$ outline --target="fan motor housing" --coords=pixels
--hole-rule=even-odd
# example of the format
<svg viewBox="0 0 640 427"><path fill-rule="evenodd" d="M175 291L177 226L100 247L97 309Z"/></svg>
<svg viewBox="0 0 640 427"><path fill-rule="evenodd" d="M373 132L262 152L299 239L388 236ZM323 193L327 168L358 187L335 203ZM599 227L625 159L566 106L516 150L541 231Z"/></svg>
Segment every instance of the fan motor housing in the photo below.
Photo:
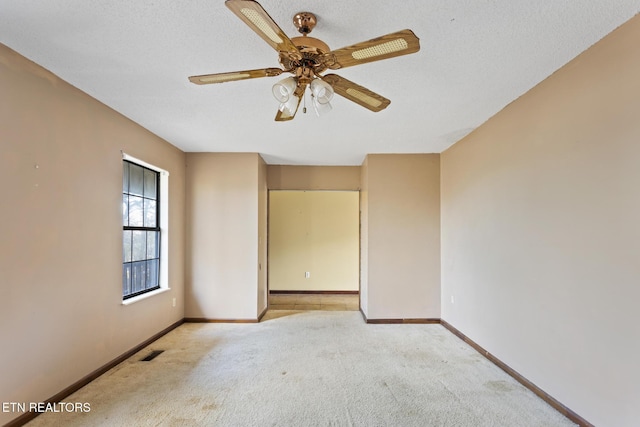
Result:
<svg viewBox="0 0 640 427"><path fill-rule="evenodd" d="M322 41L316 38L307 36L303 36L299 37L294 37L290 40L303 52L307 51L311 52L312 51L317 53L322 54L329 52L330 50L328 45Z"/></svg>
<svg viewBox="0 0 640 427"><path fill-rule="evenodd" d="M294 70L300 67L311 68L315 74L321 73L328 68L324 63L324 55L330 51L328 45L319 39L307 36L290 38L295 46L299 48L299 50L302 55L302 59L300 60L291 59L290 55L282 54L280 56L280 62L285 69L286 70Z"/></svg>

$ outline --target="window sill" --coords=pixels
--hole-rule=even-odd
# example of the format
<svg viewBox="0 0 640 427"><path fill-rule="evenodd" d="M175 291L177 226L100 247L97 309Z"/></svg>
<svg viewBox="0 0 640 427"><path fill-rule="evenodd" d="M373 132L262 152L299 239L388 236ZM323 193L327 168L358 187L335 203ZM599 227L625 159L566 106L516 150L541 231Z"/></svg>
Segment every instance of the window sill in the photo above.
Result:
<svg viewBox="0 0 640 427"><path fill-rule="evenodd" d="M122 305L130 305L137 302L148 298L165 292L170 290L170 288L161 288L138 296L127 299L122 301Z"/></svg>

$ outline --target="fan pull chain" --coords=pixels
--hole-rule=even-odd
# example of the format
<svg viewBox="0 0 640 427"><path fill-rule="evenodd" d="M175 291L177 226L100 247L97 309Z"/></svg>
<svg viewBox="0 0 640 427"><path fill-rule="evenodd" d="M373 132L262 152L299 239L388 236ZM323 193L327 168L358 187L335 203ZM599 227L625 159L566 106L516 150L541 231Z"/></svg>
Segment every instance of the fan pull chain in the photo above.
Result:
<svg viewBox="0 0 640 427"><path fill-rule="evenodd" d="M303 112L305 115L307 111L306 104L306 92L305 90L303 97Z"/></svg>

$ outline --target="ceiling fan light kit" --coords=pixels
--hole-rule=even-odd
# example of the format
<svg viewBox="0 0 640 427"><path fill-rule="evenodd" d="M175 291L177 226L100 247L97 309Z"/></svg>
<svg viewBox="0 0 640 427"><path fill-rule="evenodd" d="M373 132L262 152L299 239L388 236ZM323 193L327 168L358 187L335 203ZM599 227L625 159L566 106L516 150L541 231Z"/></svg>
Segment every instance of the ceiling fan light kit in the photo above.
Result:
<svg viewBox="0 0 640 427"><path fill-rule="evenodd" d="M276 83L272 89L274 96L280 103L275 121L286 121L294 118L307 87L310 89L313 107L318 116L331 110L330 101L335 93L374 112L381 111L389 105L391 101L380 95L335 74L323 74L328 69L334 70L418 52L420 48L419 40L411 30L403 30L333 51L322 41L308 35L318 23L315 15L309 12L299 12L293 18L293 23L303 36L289 38L257 2L249 0L226 0L224 4L278 52L281 68L272 68L203 75L188 77L191 82L198 85L221 83L254 78L278 76L286 72L293 75Z"/></svg>

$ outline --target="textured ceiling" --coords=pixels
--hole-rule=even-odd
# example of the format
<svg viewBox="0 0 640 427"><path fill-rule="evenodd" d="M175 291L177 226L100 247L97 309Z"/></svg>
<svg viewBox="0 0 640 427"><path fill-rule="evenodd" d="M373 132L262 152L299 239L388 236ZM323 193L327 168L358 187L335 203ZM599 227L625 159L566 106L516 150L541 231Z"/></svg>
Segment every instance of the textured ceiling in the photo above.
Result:
<svg viewBox="0 0 640 427"><path fill-rule="evenodd" d="M187 76L279 66L276 52L227 8L222 0L113 0L105 2L70 0L0 0L0 41L183 150L219 152L259 152L270 164L359 165L367 153L440 153L559 68L640 11L640 0L432 0L385 1L381 0L261 0L261 5L290 37L298 36L291 19L299 11L315 12L319 21L312 35L336 49L409 27L421 40L421 50L415 54L348 68L335 72L392 100L389 108L376 114L336 95L331 113L317 118L310 107L290 122L273 122L278 105L271 95L271 86L280 78L266 78L200 86L188 83Z"/></svg>

